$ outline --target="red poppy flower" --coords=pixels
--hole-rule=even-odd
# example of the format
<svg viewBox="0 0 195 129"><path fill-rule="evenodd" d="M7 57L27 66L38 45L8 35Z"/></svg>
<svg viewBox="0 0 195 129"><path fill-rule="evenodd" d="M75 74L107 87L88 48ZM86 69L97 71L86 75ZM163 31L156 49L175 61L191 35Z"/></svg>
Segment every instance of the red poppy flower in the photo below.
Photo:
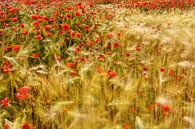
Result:
<svg viewBox="0 0 195 129"><path fill-rule="evenodd" d="M45 25L44 28L45 30L49 30L50 28L50 26L49 25Z"/></svg>
<svg viewBox="0 0 195 129"><path fill-rule="evenodd" d="M0 34L1 34L5 31L3 29L0 29Z"/></svg>
<svg viewBox="0 0 195 129"><path fill-rule="evenodd" d="M41 29L38 29L37 31L37 35L40 35L41 33Z"/></svg>
<svg viewBox="0 0 195 129"><path fill-rule="evenodd" d="M77 32L75 35L78 37L82 36L81 35L81 33Z"/></svg>
<svg viewBox="0 0 195 129"><path fill-rule="evenodd" d="M81 57L80 60L80 62L86 62L87 59L83 57Z"/></svg>
<svg viewBox="0 0 195 129"><path fill-rule="evenodd" d="M90 31L90 27L86 25L85 24L84 29L89 32Z"/></svg>
<svg viewBox="0 0 195 129"><path fill-rule="evenodd" d="M101 42L101 38L100 37L96 37L96 43L100 43Z"/></svg>
<svg viewBox="0 0 195 129"><path fill-rule="evenodd" d="M80 48L84 45L81 43L78 44L79 48Z"/></svg>
<svg viewBox="0 0 195 129"><path fill-rule="evenodd" d="M28 94L30 91L30 87L22 87L20 88L19 89L19 93L24 94Z"/></svg>
<svg viewBox="0 0 195 129"><path fill-rule="evenodd" d="M177 80L179 81L183 79L183 77L179 75L176 77L176 81Z"/></svg>
<svg viewBox="0 0 195 129"><path fill-rule="evenodd" d="M83 11L84 11L84 8L86 8L82 5L78 6L79 9Z"/></svg>
<svg viewBox="0 0 195 129"><path fill-rule="evenodd" d="M36 38L38 41L42 40L44 38L40 35L37 35Z"/></svg>
<svg viewBox="0 0 195 129"><path fill-rule="evenodd" d="M55 17L59 16L59 12L53 12L53 16Z"/></svg>
<svg viewBox="0 0 195 129"><path fill-rule="evenodd" d="M55 29L58 30L59 28L59 26L57 25L55 25Z"/></svg>
<svg viewBox="0 0 195 129"><path fill-rule="evenodd" d="M17 32L18 30L19 29L15 26L12 26L12 29Z"/></svg>
<svg viewBox="0 0 195 129"><path fill-rule="evenodd" d="M70 20L72 19L72 15L68 13L67 12L66 17L69 21Z"/></svg>
<svg viewBox="0 0 195 129"><path fill-rule="evenodd" d="M38 18L38 16L37 15L33 15L32 18L33 20L37 20Z"/></svg>
<svg viewBox="0 0 195 129"><path fill-rule="evenodd" d="M163 105L162 108L164 112L165 113L169 113L171 109L170 106L166 105Z"/></svg>
<svg viewBox="0 0 195 129"><path fill-rule="evenodd" d="M150 110L154 109L153 108L153 106L151 105L147 105L147 109Z"/></svg>
<svg viewBox="0 0 195 129"><path fill-rule="evenodd" d="M113 53L110 51L106 51L105 54L107 55L111 55Z"/></svg>
<svg viewBox="0 0 195 129"><path fill-rule="evenodd" d="M51 17L49 20L50 22L54 22L55 21L54 17Z"/></svg>
<svg viewBox="0 0 195 129"><path fill-rule="evenodd" d="M63 20L64 20L64 16L60 16L60 19Z"/></svg>
<svg viewBox="0 0 195 129"><path fill-rule="evenodd" d="M10 25L5 23L4 22L3 27L8 27Z"/></svg>
<svg viewBox="0 0 195 129"><path fill-rule="evenodd" d="M120 37L121 35L121 33L119 31L117 34L117 37Z"/></svg>
<svg viewBox="0 0 195 129"><path fill-rule="evenodd" d="M44 19L38 19L39 24L40 23L44 21Z"/></svg>
<svg viewBox="0 0 195 129"><path fill-rule="evenodd" d="M98 57L98 59L104 59L104 55L102 54L101 53Z"/></svg>
<svg viewBox="0 0 195 129"><path fill-rule="evenodd" d="M148 71L148 67L147 66L143 66L143 70L146 71Z"/></svg>
<svg viewBox="0 0 195 129"><path fill-rule="evenodd" d="M24 30L23 29L22 34L26 34L24 35L28 34L28 30Z"/></svg>
<svg viewBox="0 0 195 129"><path fill-rule="evenodd" d="M20 45L17 44L12 47L12 48L15 53L19 52L20 50Z"/></svg>
<svg viewBox="0 0 195 129"><path fill-rule="evenodd" d="M48 32L47 31L46 36L50 37L48 36L52 36L52 33Z"/></svg>
<svg viewBox="0 0 195 129"><path fill-rule="evenodd" d="M81 51L79 47L75 49L74 52L77 53Z"/></svg>
<svg viewBox="0 0 195 129"><path fill-rule="evenodd" d="M47 21L50 19L47 17L43 17L44 20Z"/></svg>
<svg viewBox="0 0 195 129"><path fill-rule="evenodd" d="M105 17L109 19L110 19L115 15L111 14L107 14Z"/></svg>
<svg viewBox="0 0 195 129"><path fill-rule="evenodd" d="M111 77L115 77L116 76L116 72L113 70L109 70L108 72L108 76Z"/></svg>
<svg viewBox="0 0 195 129"><path fill-rule="evenodd" d="M22 23L21 22L20 27L24 28L26 26L24 25L26 24Z"/></svg>
<svg viewBox="0 0 195 129"><path fill-rule="evenodd" d="M10 10L9 8L10 13L13 14L19 11L18 10L18 9L11 8Z"/></svg>
<svg viewBox="0 0 195 129"><path fill-rule="evenodd" d="M110 49L111 49L111 46L110 45L106 45L105 48Z"/></svg>
<svg viewBox="0 0 195 129"><path fill-rule="evenodd" d="M4 73L9 74L13 69L13 65L8 61L4 61L3 66L1 69Z"/></svg>
<svg viewBox="0 0 195 129"><path fill-rule="evenodd" d="M128 111L131 113L135 113L136 111L136 109L134 108L132 108Z"/></svg>
<svg viewBox="0 0 195 129"><path fill-rule="evenodd" d="M75 68L76 66L77 65L73 62L71 62L66 65L70 68Z"/></svg>
<svg viewBox="0 0 195 129"><path fill-rule="evenodd" d="M65 9L68 11L70 11L74 9L74 7L69 7Z"/></svg>
<svg viewBox="0 0 195 129"><path fill-rule="evenodd" d="M117 43L114 43L114 48L116 49L120 47L119 43L115 42Z"/></svg>
<svg viewBox="0 0 195 129"><path fill-rule="evenodd" d="M81 15L81 13L79 12L75 12L75 15L78 17L82 16Z"/></svg>
<svg viewBox="0 0 195 129"><path fill-rule="evenodd" d="M32 24L36 27L39 27L39 22L35 22Z"/></svg>
<svg viewBox="0 0 195 129"><path fill-rule="evenodd" d="M77 72L75 71L73 71L69 74L73 77L77 76Z"/></svg>
<svg viewBox="0 0 195 129"><path fill-rule="evenodd" d="M165 72L165 67L161 67L160 70L160 72L163 72L161 73Z"/></svg>
<svg viewBox="0 0 195 129"><path fill-rule="evenodd" d="M18 91L16 95L16 98L20 100L24 100L29 98L30 97L29 92L30 92L30 88L28 87L21 87Z"/></svg>
<svg viewBox="0 0 195 129"><path fill-rule="evenodd" d="M93 8L94 6L94 4L90 4L90 7Z"/></svg>
<svg viewBox="0 0 195 129"><path fill-rule="evenodd" d="M132 54L129 52L127 52L123 54L125 57L128 57Z"/></svg>
<svg viewBox="0 0 195 129"><path fill-rule="evenodd" d="M30 95L26 94L17 93L16 96L16 98L20 100L24 100L29 98L29 96Z"/></svg>
<svg viewBox="0 0 195 129"><path fill-rule="evenodd" d="M88 20L85 18L83 18L83 22L86 22Z"/></svg>
<svg viewBox="0 0 195 129"><path fill-rule="evenodd" d="M10 51L12 50L12 46L8 45L9 46L5 46L5 48L3 48L4 53L5 52Z"/></svg>
<svg viewBox="0 0 195 129"><path fill-rule="evenodd" d="M61 25L61 26L64 31L69 31L70 29L70 25L66 23L64 24Z"/></svg>
<svg viewBox="0 0 195 129"><path fill-rule="evenodd" d="M9 106L9 98L5 97L7 98L4 98L4 99L0 101L1 105L6 108L7 107Z"/></svg>
<svg viewBox="0 0 195 129"><path fill-rule="evenodd" d="M137 47L134 49L138 52L142 51L141 50L141 47Z"/></svg>
<svg viewBox="0 0 195 129"><path fill-rule="evenodd" d="M107 36L108 38L112 38L113 36L113 34L109 33L111 34L107 34Z"/></svg>
<svg viewBox="0 0 195 129"><path fill-rule="evenodd" d="M130 126L128 124L124 124L124 129L130 129Z"/></svg>
<svg viewBox="0 0 195 129"><path fill-rule="evenodd" d="M71 37L74 37L75 36L75 32L73 30L71 33Z"/></svg>
<svg viewBox="0 0 195 129"><path fill-rule="evenodd" d="M10 21L13 22L17 22L18 20L18 18L16 17L10 18Z"/></svg>
<svg viewBox="0 0 195 129"><path fill-rule="evenodd" d="M79 6L83 5L82 4L81 2L78 2L74 5Z"/></svg>
<svg viewBox="0 0 195 129"><path fill-rule="evenodd" d="M65 40L68 41L71 39L69 37L65 37Z"/></svg>
<svg viewBox="0 0 195 129"><path fill-rule="evenodd" d="M37 35L40 35L41 33L41 29L38 29L37 31Z"/></svg>
<svg viewBox="0 0 195 129"><path fill-rule="evenodd" d="M35 58L37 59L40 58L40 55L36 53L32 55L34 59Z"/></svg>
<svg viewBox="0 0 195 129"><path fill-rule="evenodd" d="M22 129L33 129L29 123L27 122L26 122L22 125Z"/></svg>
<svg viewBox="0 0 195 129"><path fill-rule="evenodd" d="M6 123L3 125L3 129L11 129L10 125Z"/></svg>
<svg viewBox="0 0 195 129"><path fill-rule="evenodd" d="M88 46L91 46L95 43L93 41L89 41Z"/></svg>
<svg viewBox="0 0 195 129"><path fill-rule="evenodd" d="M171 69L169 72L169 76L174 76L174 70Z"/></svg>

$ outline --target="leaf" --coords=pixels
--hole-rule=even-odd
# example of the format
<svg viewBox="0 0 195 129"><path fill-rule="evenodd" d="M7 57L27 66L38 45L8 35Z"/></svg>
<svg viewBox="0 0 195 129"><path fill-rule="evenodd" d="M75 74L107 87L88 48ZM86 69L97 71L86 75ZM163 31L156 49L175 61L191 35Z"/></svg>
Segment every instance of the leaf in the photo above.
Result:
<svg viewBox="0 0 195 129"><path fill-rule="evenodd" d="M49 73L43 70L37 70L36 72L38 73L47 75Z"/></svg>
<svg viewBox="0 0 195 129"><path fill-rule="evenodd" d="M3 56L3 58L7 59L7 60L16 64L18 64L15 58L6 56Z"/></svg>

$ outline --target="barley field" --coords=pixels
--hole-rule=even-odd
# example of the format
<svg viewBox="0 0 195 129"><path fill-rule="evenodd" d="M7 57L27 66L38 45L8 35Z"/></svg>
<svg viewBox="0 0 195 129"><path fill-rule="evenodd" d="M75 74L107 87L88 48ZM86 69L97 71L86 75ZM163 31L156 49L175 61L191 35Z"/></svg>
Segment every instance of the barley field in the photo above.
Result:
<svg viewBox="0 0 195 129"><path fill-rule="evenodd" d="M84 0L80 1L60 0L0 0L0 129L195 129L195 8L194 10L195 1L191 0L151 0L147 1L133 0L126 1L108 0Z"/></svg>

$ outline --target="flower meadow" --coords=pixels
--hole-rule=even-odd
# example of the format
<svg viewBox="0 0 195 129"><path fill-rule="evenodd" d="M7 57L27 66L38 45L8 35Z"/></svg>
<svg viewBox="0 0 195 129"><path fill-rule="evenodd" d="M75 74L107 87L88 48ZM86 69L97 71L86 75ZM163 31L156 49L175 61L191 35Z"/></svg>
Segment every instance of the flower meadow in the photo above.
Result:
<svg viewBox="0 0 195 129"><path fill-rule="evenodd" d="M64 0L0 0L0 129L195 129L195 17L194 0L151 0L147 1L137 0L128 0L124 1L112 0L84 0L80 1Z"/></svg>

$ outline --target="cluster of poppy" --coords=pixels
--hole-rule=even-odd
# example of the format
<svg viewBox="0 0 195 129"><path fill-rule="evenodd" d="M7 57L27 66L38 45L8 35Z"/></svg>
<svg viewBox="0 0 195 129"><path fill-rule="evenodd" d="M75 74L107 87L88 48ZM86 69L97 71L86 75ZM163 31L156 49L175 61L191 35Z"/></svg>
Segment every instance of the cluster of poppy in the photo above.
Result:
<svg viewBox="0 0 195 129"><path fill-rule="evenodd" d="M22 124L21 129L35 129L27 122L26 122ZM6 122L3 126L3 129L11 129L11 126L7 123Z"/></svg>
<svg viewBox="0 0 195 129"><path fill-rule="evenodd" d="M30 14L31 18L26 21L22 18L29 17L29 13L27 16L26 9L16 8L17 6L11 7L13 6L12 2L20 3L22 4L26 4L26 0L11 0L13 1L7 1L6 5L3 1L0 4L0 33L1 38L10 44L5 44L3 49L5 53L3 54L5 55L10 52L18 53L23 45L20 43L25 41L28 37L28 43L35 39L36 41L40 42L43 40L51 37L57 33L63 35L64 42L69 42L69 40L74 38L78 39L82 37L85 33L91 31L91 23L90 19L92 14L95 19L95 14L93 11L87 13L86 7L81 2L73 3L67 3L67 1L56 0L52 0L50 4L46 7L52 6L56 6L55 7L57 11L54 12L49 15L42 16L38 14L40 13L34 14ZM10 73L13 69L13 65L8 61L4 61L1 71L5 73ZM36 49L35 52L28 56L36 59L41 59L40 57L44 56L43 53L39 53ZM39 5L39 1L29 0L27 6L27 7L33 4L33 8ZM92 46L94 44L92 40L88 44L88 46ZM80 52L80 46L74 51L76 52ZM11 32L4 31L10 29L14 30ZM24 16L20 15L20 11L26 15ZM86 30L86 32L79 32L82 30ZM16 43L11 42L16 40ZM44 8L46 6L39 6ZM90 7L94 7L91 4ZM54 5L58 4L59 6Z"/></svg>
<svg viewBox="0 0 195 129"><path fill-rule="evenodd" d="M30 91L30 87L23 87L19 88L18 92L16 94L16 98L20 100L25 100L30 98L30 93L29 95Z"/></svg>
<svg viewBox="0 0 195 129"><path fill-rule="evenodd" d="M151 11L154 10L171 9L179 8L182 9L186 9L192 7L194 7L195 3L195 1L191 0L161 0L145 1L139 1L133 0L135 1L132 1L125 5L125 6L129 8L133 8L144 9L145 11L147 10ZM121 4L120 6L122 6Z"/></svg>
<svg viewBox="0 0 195 129"><path fill-rule="evenodd" d="M123 2L122 0L86 0L90 3L97 4L101 3L106 4L112 3L113 4L117 4Z"/></svg>
<svg viewBox="0 0 195 129"><path fill-rule="evenodd" d="M24 100L29 98L30 96L29 91L30 93L30 88L28 87L22 87L20 88L19 88L18 92L16 94L16 98L20 100ZM6 97L0 101L0 104L5 108L9 106L9 103L10 101L8 97Z"/></svg>
<svg viewBox="0 0 195 129"><path fill-rule="evenodd" d="M129 0L131 1L125 0L127 1L123 0L88 0L89 3L100 3L109 4L107 3L117 4L119 6L125 6L129 8L134 8L153 10L167 9L180 8L182 9L192 7L195 5L195 1L193 0L152 0L148 1L142 0L143 1L137 0Z"/></svg>
<svg viewBox="0 0 195 129"><path fill-rule="evenodd" d="M8 74L12 73L10 72L13 71L13 66L10 62L6 60L6 62L5 60L1 69L1 71L7 74Z"/></svg>
<svg viewBox="0 0 195 129"><path fill-rule="evenodd" d="M71 7L66 8L67 12L62 15L58 12L54 12L54 16L49 17L37 15L32 15L31 19L33 22L32 24L34 28L31 29L36 33L34 39L40 43L44 39L52 36L58 32L63 35L68 36L64 38L62 45L66 44L64 42L71 40L75 38L80 38L86 34L74 28L78 27L77 25L73 26L71 21L74 17L79 18L85 13L84 6L80 3L76 3L77 11L69 12L75 8ZM103 47L102 46L98 48L100 53L96 56L98 61L105 61L106 56L112 54L112 50L116 51L120 48L123 48L119 41L121 35L120 31L116 34L117 40L114 40L114 34L109 32L106 36L109 43ZM84 44L88 48L95 48L94 46L101 42L101 38L98 36L95 40L91 38L91 39L86 41L85 40L86 44L80 43L75 44L74 51L74 55L78 55L82 51ZM85 57L77 57L74 61L66 62L66 66L73 70L71 73L71 76L77 76L77 62L86 62L88 59ZM30 93L31 89L28 87L22 87L18 89L16 94L16 98L20 100L25 100L31 98ZM22 21L18 26L12 26L12 30L16 31L18 34L21 31L24 37L29 35L29 30L24 27L29 26ZM4 61L3 65L1 69L4 73L10 73L13 69L13 65L8 61ZM21 49L21 44L14 44L5 48L5 52L12 51L17 54ZM110 78L115 78L117 75L117 67L106 71L106 75ZM165 105L160 104L158 105L166 115L168 113L172 110L169 105ZM9 98L4 98L0 103L4 107L9 107ZM86 31L86 33L91 31L92 27L88 24L84 24L82 29ZM24 123L21 129L32 129L31 125L28 123ZM140 53L143 51L142 47L138 46L134 48L135 53ZM147 79L148 77L148 67L143 68L144 74L144 78ZM40 59L40 53L31 53L33 58ZM11 23L18 21L19 17L13 17L9 19ZM159 70L162 74L166 73L166 68L162 66ZM172 68L168 73L171 77L175 75L175 72ZM130 52L125 52L121 54L125 57L129 57L131 55ZM96 69L98 73L102 73L104 70L100 67ZM5 33L3 29L0 29L0 35L3 37ZM11 9L10 12L12 13L16 13L19 11L16 9ZM131 107L130 112L132 113L136 113L136 109ZM126 129L130 128L128 124L125 124L124 127ZM153 108L151 105L147 107L149 111ZM6 124L3 128L7 129L10 127ZM86 22L87 18L83 18L82 23ZM55 33L51 30L55 28ZM5 27L7 24L2 25ZM143 4L144 6L149 4ZM64 111L67 112L66 108ZM101 47L103 50L101 52ZM61 21L61 23L57 22ZM57 58L60 59L61 57Z"/></svg>
<svg viewBox="0 0 195 129"><path fill-rule="evenodd" d="M30 87L23 87L19 88L18 92L16 94L16 98L20 100L24 100L29 98L30 96ZM9 106L9 99L10 98L6 97L0 101L0 104L5 108Z"/></svg>

